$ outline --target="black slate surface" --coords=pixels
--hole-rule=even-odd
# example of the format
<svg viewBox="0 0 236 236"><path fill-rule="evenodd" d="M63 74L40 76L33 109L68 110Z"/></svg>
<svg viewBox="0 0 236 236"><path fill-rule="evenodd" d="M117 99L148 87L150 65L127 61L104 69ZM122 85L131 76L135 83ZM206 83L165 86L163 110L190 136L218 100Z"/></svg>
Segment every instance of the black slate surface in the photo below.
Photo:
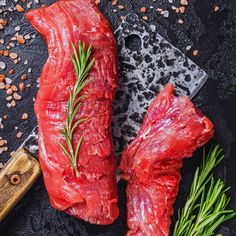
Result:
<svg viewBox="0 0 236 236"><path fill-rule="evenodd" d="M133 11L140 15L139 8L143 6L154 6L147 14L151 23L156 25L164 37L188 56L205 70L208 74L209 78L206 84L194 100L194 103L215 123L215 139L210 143L220 143L225 150L226 158L217 171L217 176L223 178L228 185L232 186L230 193L232 197L231 207L236 209L236 177L235 172L236 162L235 158L236 152L236 91L236 0L201 0L189 1L188 11L183 15L184 25L178 24L178 15L170 13L170 17L165 18L154 10L158 7L168 9L172 6L165 0L155 1L141 0L119 1L120 4L124 5L125 9L116 13L112 12L111 1L101 0L101 9L111 22L115 29L120 23L119 16L123 16ZM125 197L124 192L125 186L124 182L119 183L120 206L121 212L119 219L112 226L94 226L76 219L51 208L41 179L34 186L8 220L3 224L0 230L0 235L89 235L105 235L120 236L125 235L126 230L125 215ZM26 82L31 84L31 88L22 94L25 98L13 109L6 108L5 93L0 90L0 118L4 113L9 113L9 118L3 122L5 128L0 131L0 136L7 138L10 151L0 156L1 161L6 161L9 157L9 153L13 150L23 141L15 138L16 131L15 126L24 132L23 139L29 133L35 121L32 109L33 105L32 100L36 93L36 80L47 57L46 45L39 35L35 33L25 19L24 14L13 12L6 16L14 18L9 21L9 26L24 25L31 33L36 35L33 44L20 46L15 49L22 57L22 62L14 66L16 72L12 79L15 83L20 81L20 76L27 68L32 67L32 73L28 73L29 78ZM180 187L180 192L175 207L183 205L193 173L201 156L200 150L190 159L185 161L182 173L182 181ZM235 219L222 226L220 230L224 236L236 236L236 221ZM0 37L11 37L12 31L10 26L4 31L0 31ZM20 118L22 112L29 112L30 118L25 123ZM194 58L191 52L197 48L201 54ZM25 57L29 62L29 66L24 67L23 62ZM218 12L213 11L215 5L221 6ZM192 50L186 51L187 45L192 45ZM8 5L13 5L13 1L7 1ZM48 4L54 1L40 1ZM36 7L40 4L34 3L32 7Z"/></svg>

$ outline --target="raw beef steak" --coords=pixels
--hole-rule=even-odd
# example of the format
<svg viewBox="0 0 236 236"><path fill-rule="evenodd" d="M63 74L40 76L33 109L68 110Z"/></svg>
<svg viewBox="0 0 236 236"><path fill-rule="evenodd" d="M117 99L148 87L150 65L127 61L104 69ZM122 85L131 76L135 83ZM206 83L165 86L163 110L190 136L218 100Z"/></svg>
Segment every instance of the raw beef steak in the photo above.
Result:
<svg viewBox="0 0 236 236"><path fill-rule="evenodd" d="M43 69L40 79L40 86L35 105L35 112L37 117L39 129L39 155L46 187L52 206L91 223L102 224L110 224L118 217L116 175L116 162L114 157L111 130L112 104L117 83L117 62L116 43L110 25L92 0L78 0L70 1L62 0L50 6L28 11L27 18L42 35L47 42L49 57ZM89 75L94 78L82 92L85 97L82 102L79 114L76 116L76 120L86 117L87 121L83 122L77 129L73 139L75 146L82 135L83 139L79 152L77 164L81 177L76 177L68 157L63 152L57 142L65 143L64 138L59 132L64 126L66 117L67 103L69 96L69 89L73 87L76 78L71 58L72 50L71 43L77 45L80 40L88 46L92 44L92 56L96 59Z"/></svg>
<svg viewBox="0 0 236 236"><path fill-rule="evenodd" d="M123 153L121 163L122 177L128 181L127 191L128 225L130 229L127 235L154 236L169 236L170 217L173 213L173 206L178 190L180 178L180 170L183 158L191 157L193 152L199 147L206 143L213 135L213 125L210 120L206 117L195 107L187 96L179 97L174 96L173 91L173 85L169 83L162 91L152 102L148 110L141 127L136 137Z"/></svg>

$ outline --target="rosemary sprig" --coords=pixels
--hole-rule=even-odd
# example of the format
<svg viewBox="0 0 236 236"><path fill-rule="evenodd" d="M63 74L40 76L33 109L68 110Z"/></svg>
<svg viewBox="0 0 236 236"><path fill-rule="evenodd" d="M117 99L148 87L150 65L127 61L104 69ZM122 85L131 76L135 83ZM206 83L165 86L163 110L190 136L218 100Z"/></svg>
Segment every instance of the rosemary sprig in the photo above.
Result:
<svg viewBox="0 0 236 236"><path fill-rule="evenodd" d="M235 210L228 210L226 209L229 203L230 199L227 195L228 188L226 188L224 183L221 179L215 180L212 173L215 167L223 160L224 156L222 153L222 149L218 145L210 149L207 157L204 150L202 165L198 167L195 173L189 196L186 202L184 207L178 213L178 219L174 227L173 236L209 236L214 235L214 232L219 225L223 222L236 216Z"/></svg>
<svg viewBox="0 0 236 236"><path fill-rule="evenodd" d="M78 120L75 119L76 115L78 112L81 105L81 101L83 100L84 96L80 96L81 91L93 78L86 79L91 68L94 62L94 59L90 60L89 61L90 57L92 48L91 44L87 50L84 43L78 42L78 49L77 51L73 43L72 45L73 55L71 59L73 63L76 74L76 81L73 89L70 89L70 93L68 101L68 105L66 114L66 121L64 126L60 133L64 136L66 144L64 146L60 141L59 144L63 151L66 156L70 159L72 167L75 171L77 177L81 176L77 167L77 162L79 150L82 142L83 136L81 136L78 142L74 148L73 141L73 136L74 132L78 125L87 120L86 118L82 118Z"/></svg>

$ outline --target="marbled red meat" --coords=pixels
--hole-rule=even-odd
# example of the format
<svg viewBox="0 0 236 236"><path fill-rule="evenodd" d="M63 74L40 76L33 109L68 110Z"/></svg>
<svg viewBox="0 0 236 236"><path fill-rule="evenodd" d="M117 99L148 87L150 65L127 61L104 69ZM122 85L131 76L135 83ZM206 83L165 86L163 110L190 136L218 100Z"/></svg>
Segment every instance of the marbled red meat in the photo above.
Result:
<svg viewBox="0 0 236 236"><path fill-rule="evenodd" d="M169 83L153 101L150 106L145 117L139 132L134 140L123 153L121 163L122 177L128 182L127 191L128 225L130 229L127 235L150 236L165 236L169 235L170 218L173 213L173 206L178 190L179 182L181 177L180 172L183 158L191 157L195 149L206 143L213 135L213 125L210 120L201 113L192 103L188 97L177 97L173 95L173 85Z"/></svg>
<svg viewBox="0 0 236 236"><path fill-rule="evenodd" d="M49 56L44 66L40 80L40 88L37 95L35 106L35 112L38 120L39 136L39 155L45 184L52 206L76 217L97 224L110 224L118 217L116 177L116 162L114 157L111 131L112 103L117 82L117 65L116 44L111 27L92 0L58 1L51 6L29 11L26 17L42 35L47 43ZM64 144L64 138L59 132L65 124L65 115L69 93L69 88L74 86L76 77L70 57L72 53L71 43L77 45L78 41L84 42L87 47L92 44L92 57L96 58L89 75L94 78L82 92L85 96L79 113L75 118L89 118L77 128L74 137L74 146L78 141L83 134L83 139L80 150L77 165L81 176L77 178L69 160L58 144L59 140Z"/></svg>

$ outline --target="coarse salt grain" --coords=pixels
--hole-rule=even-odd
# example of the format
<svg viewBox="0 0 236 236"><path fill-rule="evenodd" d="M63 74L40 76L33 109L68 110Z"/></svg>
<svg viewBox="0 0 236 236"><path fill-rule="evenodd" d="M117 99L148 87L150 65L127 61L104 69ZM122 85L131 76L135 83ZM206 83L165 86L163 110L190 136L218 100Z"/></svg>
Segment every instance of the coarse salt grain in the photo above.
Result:
<svg viewBox="0 0 236 236"><path fill-rule="evenodd" d="M0 69L4 70L6 68L6 64L5 63L1 61L0 64Z"/></svg>
<svg viewBox="0 0 236 236"><path fill-rule="evenodd" d="M11 101L13 97L11 96L10 96L6 97L7 102L8 101Z"/></svg>
<svg viewBox="0 0 236 236"><path fill-rule="evenodd" d="M15 7L18 12L24 12L24 8L19 4L18 3Z"/></svg>
<svg viewBox="0 0 236 236"><path fill-rule="evenodd" d="M219 11L220 7L219 6L215 6L214 9L215 12Z"/></svg>
<svg viewBox="0 0 236 236"><path fill-rule="evenodd" d="M14 107L16 106L16 103L13 99L11 102L11 106Z"/></svg>
<svg viewBox="0 0 236 236"><path fill-rule="evenodd" d="M21 82L19 85L20 90L23 92L25 90L25 86L24 83Z"/></svg>
<svg viewBox="0 0 236 236"><path fill-rule="evenodd" d="M146 21L148 20L148 17L147 16L143 16L142 19Z"/></svg>
<svg viewBox="0 0 236 236"><path fill-rule="evenodd" d="M141 7L140 10L141 13L146 13L147 11L147 7Z"/></svg>
<svg viewBox="0 0 236 236"><path fill-rule="evenodd" d="M112 3L112 6L116 6L118 2L118 0L114 0Z"/></svg>
<svg viewBox="0 0 236 236"><path fill-rule="evenodd" d="M21 95L17 94L19 93L14 92L13 95L14 99L18 101L22 99Z"/></svg>
<svg viewBox="0 0 236 236"><path fill-rule="evenodd" d="M186 0L180 0L180 4L186 6L188 5L188 1Z"/></svg>
<svg viewBox="0 0 236 236"><path fill-rule="evenodd" d="M23 134L22 132L18 132L16 135L17 138L21 138Z"/></svg>
<svg viewBox="0 0 236 236"><path fill-rule="evenodd" d="M21 76L21 80L27 80L27 76L28 75L24 74Z"/></svg>
<svg viewBox="0 0 236 236"><path fill-rule="evenodd" d="M16 26L15 29L15 31L20 31L21 29L21 27L20 26Z"/></svg>
<svg viewBox="0 0 236 236"><path fill-rule="evenodd" d="M30 34L26 34L24 37L26 40L29 39L30 39Z"/></svg>
<svg viewBox="0 0 236 236"><path fill-rule="evenodd" d="M28 118L28 114L27 113L23 113L21 118L23 119L21 120L27 120Z"/></svg>
<svg viewBox="0 0 236 236"><path fill-rule="evenodd" d="M191 47L190 45L186 47L187 52L188 51L192 48Z"/></svg>
<svg viewBox="0 0 236 236"><path fill-rule="evenodd" d="M9 84L13 83L12 82L12 79L11 79L7 77L6 79L6 83Z"/></svg>
<svg viewBox="0 0 236 236"><path fill-rule="evenodd" d="M178 22L179 24L183 24L184 23L183 19L179 19Z"/></svg>
<svg viewBox="0 0 236 236"><path fill-rule="evenodd" d="M194 50L193 52L193 56L195 56L199 55L199 50Z"/></svg>
<svg viewBox="0 0 236 236"><path fill-rule="evenodd" d="M5 89L5 84L2 82L0 82L0 87L1 91L3 89Z"/></svg>
<svg viewBox="0 0 236 236"><path fill-rule="evenodd" d="M17 53L10 52L12 53L9 54L10 58L14 60L15 59L18 57Z"/></svg>
<svg viewBox="0 0 236 236"><path fill-rule="evenodd" d="M4 74L0 74L0 82L4 82L6 79L5 75Z"/></svg>
<svg viewBox="0 0 236 236"><path fill-rule="evenodd" d="M125 9L124 8L124 6L122 5L118 5L118 9L121 10Z"/></svg>

